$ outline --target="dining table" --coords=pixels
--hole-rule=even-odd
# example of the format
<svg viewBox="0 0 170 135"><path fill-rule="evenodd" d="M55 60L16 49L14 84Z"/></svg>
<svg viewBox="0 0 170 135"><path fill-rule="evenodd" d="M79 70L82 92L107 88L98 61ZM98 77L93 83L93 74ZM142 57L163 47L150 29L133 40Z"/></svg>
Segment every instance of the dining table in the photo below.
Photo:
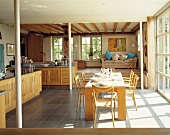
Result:
<svg viewBox="0 0 170 135"><path fill-rule="evenodd" d="M116 114L115 119L120 120L126 120L126 99L125 86L126 86L123 79L121 72L113 72L113 73L108 76L110 77L107 77L101 73L95 73L95 74L85 86L85 90L84 88L85 94L85 120L90 121L94 120L93 119L93 102L92 89L92 85L98 84L102 85L114 85L114 91L117 92L117 107L116 105L117 115Z"/></svg>

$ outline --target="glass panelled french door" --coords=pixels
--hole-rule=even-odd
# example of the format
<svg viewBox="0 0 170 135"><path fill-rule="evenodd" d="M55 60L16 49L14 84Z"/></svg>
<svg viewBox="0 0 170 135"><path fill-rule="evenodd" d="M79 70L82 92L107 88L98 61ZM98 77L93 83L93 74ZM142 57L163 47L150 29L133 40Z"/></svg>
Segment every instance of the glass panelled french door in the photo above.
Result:
<svg viewBox="0 0 170 135"><path fill-rule="evenodd" d="M160 92L170 100L170 8L169 8L160 15L157 18L157 66L158 68L157 72L158 90Z"/></svg>

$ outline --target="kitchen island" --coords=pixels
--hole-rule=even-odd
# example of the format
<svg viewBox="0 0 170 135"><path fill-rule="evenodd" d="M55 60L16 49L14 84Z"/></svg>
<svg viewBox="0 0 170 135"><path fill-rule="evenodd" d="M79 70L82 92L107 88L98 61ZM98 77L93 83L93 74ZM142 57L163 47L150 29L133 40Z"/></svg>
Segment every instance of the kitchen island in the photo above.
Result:
<svg viewBox="0 0 170 135"><path fill-rule="evenodd" d="M0 128L5 128L6 126L6 121L5 108L5 95L6 91L4 90L0 90Z"/></svg>
<svg viewBox="0 0 170 135"><path fill-rule="evenodd" d="M24 103L29 100L38 95L39 95L42 90L42 83L41 74L41 70L36 71L32 72L27 71L29 70L24 70L24 72L22 71L21 81L22 97L22 103ZM0 90L4 90L6 91L5 98L5 112L8 112L16 107L16 96L15 79L15 73L7 72L6 76L0 79Z"/></svg>
<svg viewBox="0 0 170 135"><path fill-rule="evenodd" d="M55 66L54 64L50 64L47 66L43 66L43 64L39 63L33 63L34 70L41 70L42 72L42 85L69 85L70 81L69 72L69 68L68 64L66 67L65 65L61 66ZM74 83L74 78L76 74L77 70L77 62L73 62L75 63L72 63L72 79ZM22 70L28 69L30 64L22 64ZM6 70L15 70L14 67L11 67Z"/></svg>

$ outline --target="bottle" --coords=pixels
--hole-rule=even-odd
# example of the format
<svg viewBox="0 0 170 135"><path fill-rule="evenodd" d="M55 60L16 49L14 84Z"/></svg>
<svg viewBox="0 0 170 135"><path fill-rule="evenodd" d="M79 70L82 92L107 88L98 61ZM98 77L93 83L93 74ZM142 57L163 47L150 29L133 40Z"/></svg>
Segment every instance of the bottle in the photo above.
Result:
<svg viewBox="0 0 170 135"><path fill-rule="evenodd" d="M55 60L55 66L57 66L57 60Z"/></svg>

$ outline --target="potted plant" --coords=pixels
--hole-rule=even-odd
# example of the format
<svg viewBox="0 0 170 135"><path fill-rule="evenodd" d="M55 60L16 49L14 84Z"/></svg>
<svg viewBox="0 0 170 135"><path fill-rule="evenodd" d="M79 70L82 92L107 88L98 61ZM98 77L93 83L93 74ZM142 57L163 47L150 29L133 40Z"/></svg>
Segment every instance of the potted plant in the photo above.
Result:
<svg viewBox="0 0 170 135"><path fill-rule="evenodd" d="M93 60L93 48L90 48L90 51L89 56L90 60Z"/></svg>

